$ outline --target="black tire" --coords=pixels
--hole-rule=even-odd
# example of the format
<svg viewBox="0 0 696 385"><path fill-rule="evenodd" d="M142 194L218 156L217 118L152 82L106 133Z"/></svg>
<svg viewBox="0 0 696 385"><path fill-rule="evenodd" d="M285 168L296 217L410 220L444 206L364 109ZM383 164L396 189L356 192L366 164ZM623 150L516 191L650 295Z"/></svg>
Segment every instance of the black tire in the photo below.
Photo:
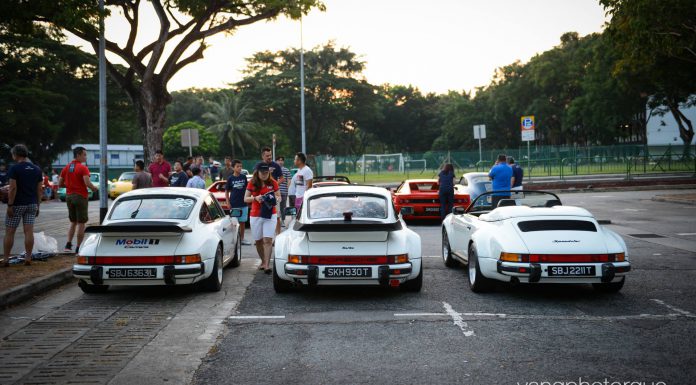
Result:
<svg viewBox="0 0 696 385"><path fill-rule="evenodd" d="M459 265L458 261L454 259L451 249L446 230L443 227L442 232L442 246L443 260L446 267L454 268Z"/></svg>
<svg viewBox="0 0 696 385"><path fill-rule="evenodd" d="M483 275L480 270L477 252L475 247L472 244L469 248L469 253L467 275L469 282L469 286L472 291L476 293L483 293L491 290L494 286L494 282Z"/></svg>
<svg viewBox="0 0 696 385"><path fill-rule="evenodd" d="M201 282L203 287L206 291L216 292L221 290L223 278L222 277L222 250L220 246L218 246L215 257L215 260L212 271L210 276Z"/></svg>
<svg viewBox="0 0 696 385"><path fill-rule="evenodd" d="M95 285L87 283L85 280L79 280L78 285L84 293L91 294L95 294L104 293L108 290L109 286L110 285Z"/></svg>
<svg viewBox="0 0 696 385"><path fill-rule="evenodd" d="M273 266L273 286L276 293L287 293L293 290L293 283L283 280L278 276L277 271L277 267L274 261Z"/></svg>
<svg viewBox="0 0 696 385"><path fill-rule="evenodd" d="M234 254L232 259L229 264L230 267L239 267L241 263L242 254L241 245L241 240L239 236L237 236L237 240L235 246Z"/></svg>
<svg viewBox="0 0 696 385"><path fill-rule="evenodd" d="M620 291L623 287L625 282L625 276L619 282L599 283L593 283L592 285L595 290L602 293L616 293Z"/></svg>
<svg viewBox="0 0 696 385"><path fill-rule="evenodd" d="M412 292L420 292L422 287L423 279L423 266L421 263L421 268L418 276L414 279L404 282L400 287L401 291Z"/></svg>

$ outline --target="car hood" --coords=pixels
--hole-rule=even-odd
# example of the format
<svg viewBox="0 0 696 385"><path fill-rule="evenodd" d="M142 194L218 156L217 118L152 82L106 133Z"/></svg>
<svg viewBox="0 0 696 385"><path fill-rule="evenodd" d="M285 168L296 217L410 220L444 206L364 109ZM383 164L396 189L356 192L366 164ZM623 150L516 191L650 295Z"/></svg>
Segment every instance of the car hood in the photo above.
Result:
<svg viewBox="0 0 696 385"><path fill-rule="evenodd" d="M572 206L556 206L548 208L542 207L536 207L532 208L527 206L507 206L497 208L490 212L479 216L479 219L483 221L497 221L515 218L543 216L560 216L583 217L593 218L593 215L585 209Z"/></svg>
<svg viewBox="0 0 696 385"><path fill-rule="evenodd" d="M527 253L534 254L600 254L620 252L624 250L613 238L606 235L603 228L596 223L593 218L589 218L585 216L569 217L559 217L550 216L546 217L524 217L509 221L506 225L514 227L512 231L517 233L527 249ZM582 230L566 225L570 223L585 224L589 228L593 228L597 231ZM525 223L533 222L543 224L534 230L523 231ZM563 226L555 226L554 223L567 224Z"/></svg>

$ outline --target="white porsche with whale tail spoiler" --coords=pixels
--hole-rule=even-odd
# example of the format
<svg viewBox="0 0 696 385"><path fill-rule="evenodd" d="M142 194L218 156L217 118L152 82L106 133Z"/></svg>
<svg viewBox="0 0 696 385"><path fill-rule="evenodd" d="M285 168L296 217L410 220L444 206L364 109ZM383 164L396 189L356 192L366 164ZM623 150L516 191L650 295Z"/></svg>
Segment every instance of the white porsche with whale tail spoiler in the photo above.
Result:
<svg viewBox="0 0 696 385"><path fill-rule="evenodd" d="M73 267L73 275L79 279L79 285L85 293L104 292L111 285L180 285L198 283L207 290L218 291L222 286L223 269L226 265L239 266L241 259L241 245L238 235L238 222L235 217L241 216L241 210L231 210L231 217L227 217L217 201L208 190L188 188L151 188L134 190L119 196L112 205L102 225L86 227L87 237L80 247L77 263Z"/></svg>
<svg viewBox="0 0 696 385"><path fill-rule="evenodd" d="M308 190L304 196L304 202L298 213L294 207L285 212L296 217L287 230L279 235L275 241L273 284L276 292L286 292L297 286L348 285L380 285L386 287L398 287L406 291L420 291L423 278L423 269L421 261L421 240L419 235L407 228L399 213L395 212L390 192L384 188L348 185L324 187Z"/></svg>
<svg viewBox="0 0 696 385"><path fill-rule="evenodd" d="M490 289L495 281L529 283L590 283L598 290L605 292L618 292L623 287L626 275L631 268L625 243L618 234L600 225L588 211L578 207L562 206L559 198L555 194L539 191L510 191L505 193L513 199L501 199L500 192L487 192L480 195L466 208L456 208L444 219L442 227L442 256L446 266L453 267L460 263L468 265L469 286L473 292L482 292ZM491 207L493 202L497 203L496 207Z"/></svg>

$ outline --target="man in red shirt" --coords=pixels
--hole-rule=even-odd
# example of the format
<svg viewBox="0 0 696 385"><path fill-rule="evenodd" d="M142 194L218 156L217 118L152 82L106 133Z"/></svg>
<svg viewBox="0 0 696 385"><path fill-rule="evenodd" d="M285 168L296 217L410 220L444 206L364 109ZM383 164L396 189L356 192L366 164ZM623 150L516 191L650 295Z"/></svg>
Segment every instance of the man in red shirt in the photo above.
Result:
<svg viewBox="0 0 696 385"><path fill-rule="evenodd" d="M169 187L169 178L171 171L171 166L164 158L162 150L156 150L154 158L154 162L150 164L149 169L148 169L152 177L152 187Z"/></svg>
<svg viewBox="0 0 696 385"><path fill-rule="evenodd" d="M79 146L73 149L74 159L61 172L58 186L66 188L66 199L69 215L70 224L67 242L65 246L65 251L71 251L72 247L72 240L77 228L77 241L75 252L79 253L79 248L84 238L85 223L88 221L88 186L95 194L99 189L90 180L90 173L88 168L84 164L87 158L86 148Z"/></svg>

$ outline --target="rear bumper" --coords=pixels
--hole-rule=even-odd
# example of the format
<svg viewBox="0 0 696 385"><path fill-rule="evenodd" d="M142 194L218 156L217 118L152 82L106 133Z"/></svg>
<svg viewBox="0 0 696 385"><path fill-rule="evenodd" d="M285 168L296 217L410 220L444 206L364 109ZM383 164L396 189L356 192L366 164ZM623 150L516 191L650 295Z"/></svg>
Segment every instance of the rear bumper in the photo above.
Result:
<svg viewBox="0 0 696 385"><path fill-rule="evenodd" d="M382 265L314 265L296 264L283 262L279 274L283 278L294 282L300 284L312 286L323 285L368 285L397 286L406 281L414 278L420 272L420 259L417 264L415 260L407 263ZM356 277L331 277L327 276L327 268L369 269L369 274L364 276Z"/></svg>
<svg viewBox="0 0 696 385"><path fill-rule="evenodd" d="M200 263L180 265L141 265L115 266L111 265L107 266L95 265L73 265L72 273L75 278L84 280L91 284L102 285L170 285L189 284L195 282L205 275L205 263ZM154 269L155 273L153 277L143 278L115 278L111 277L109 271L113 269Z"/></svg>
<svg viewBox="0 0 696 385"><path fill-rule="evenodd" d="M623 276L631 270L630 262L577 263L520 263L497 261L497 273L508 277L515 278L521 282L530 283L540 282L541 283L602 283L613 282L621 280ZM549 266L562 266L569 265L581 267L594 266L595 275L573 275L555 276L549 274Z"/></svg>

